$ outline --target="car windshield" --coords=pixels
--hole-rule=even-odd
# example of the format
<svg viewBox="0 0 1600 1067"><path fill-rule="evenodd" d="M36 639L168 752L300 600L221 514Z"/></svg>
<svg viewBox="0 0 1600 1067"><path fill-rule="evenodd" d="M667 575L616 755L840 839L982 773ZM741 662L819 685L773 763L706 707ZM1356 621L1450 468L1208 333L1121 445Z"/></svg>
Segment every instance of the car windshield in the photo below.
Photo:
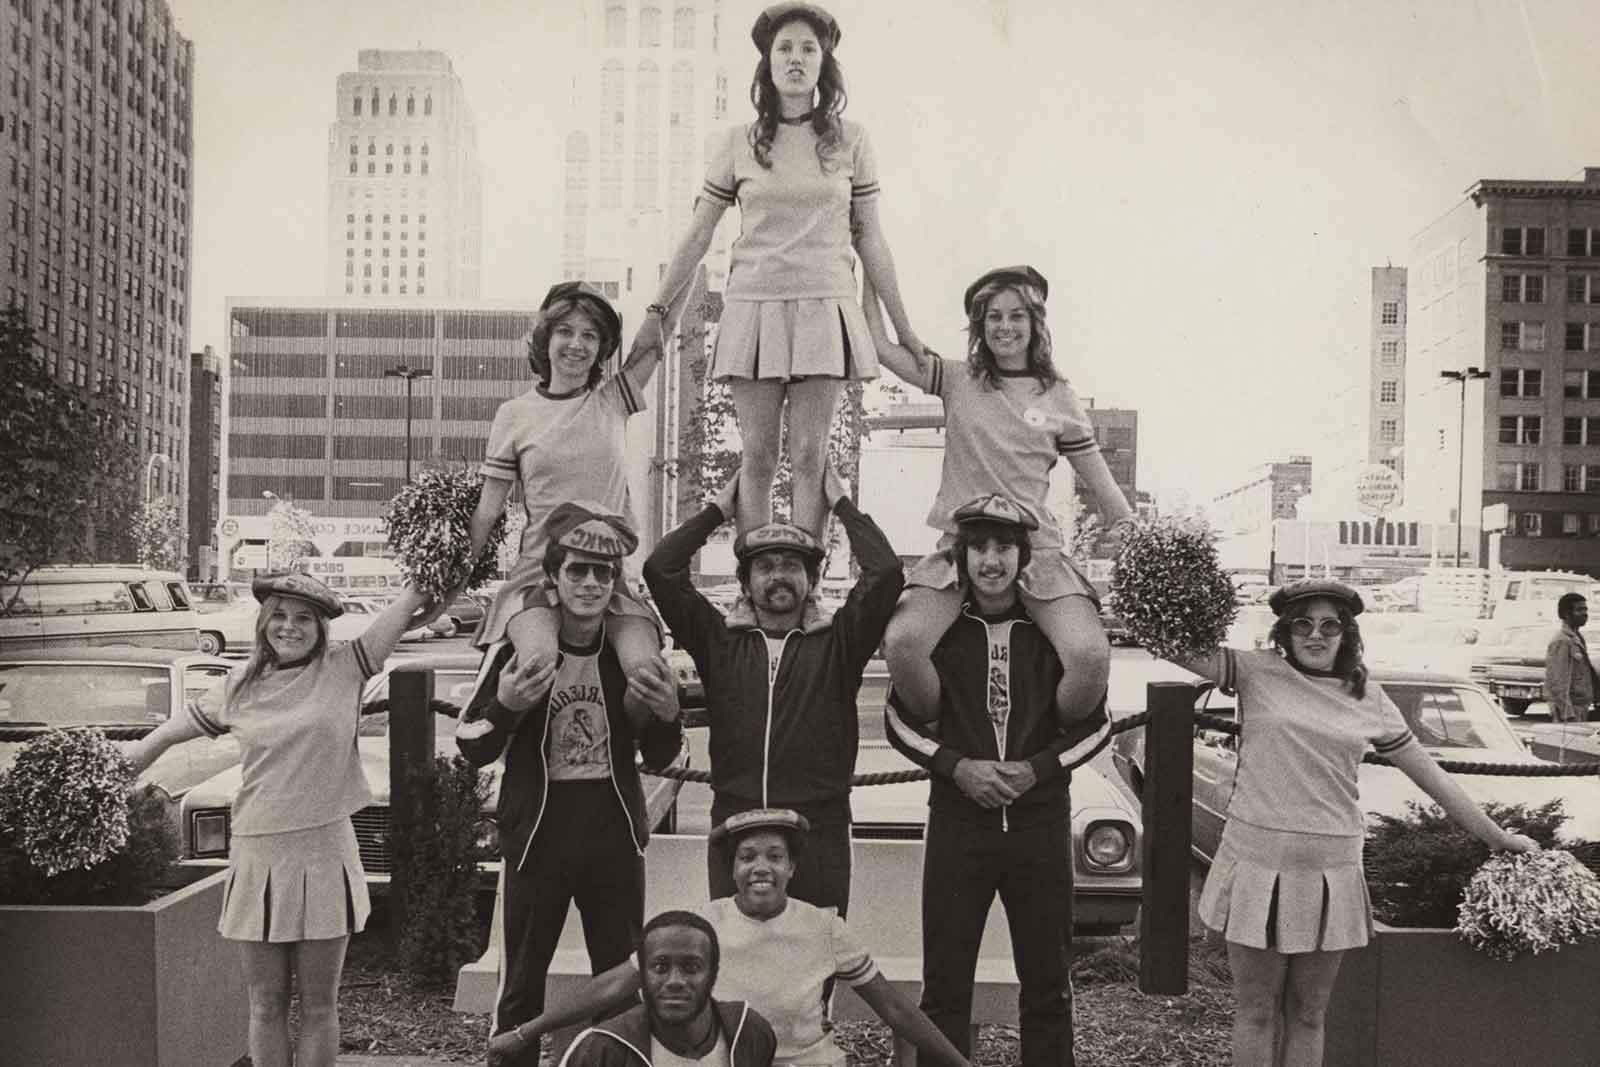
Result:
<svg viewBox="0 0 1600 1067"><path fill-rule="evenodd" d="M1381 684L1384 691L1395 703L1419 741L1428 746L1505 750L1519 750L1521 746L1498 710L1482 691L1472 687L1413 684L1386 682Z"/></svg>
<svg viewBox="0 0 1600 1067"><path fill-rule="evenodd" d="M36 724L55 726L130 724L148 724L164 722L170 713L170 682L168 670L158 665L75 664L0 664L0 724L13 725Z"/></svg>

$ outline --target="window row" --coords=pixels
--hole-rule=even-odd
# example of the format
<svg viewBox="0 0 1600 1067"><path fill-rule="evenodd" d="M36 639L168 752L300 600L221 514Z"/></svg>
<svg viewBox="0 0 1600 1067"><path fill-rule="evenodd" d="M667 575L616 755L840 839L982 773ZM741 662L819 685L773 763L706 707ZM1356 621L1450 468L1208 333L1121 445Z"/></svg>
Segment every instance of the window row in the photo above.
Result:
<svg viewBox="0 0 1600 1067"><path fill-rule="evenodd" d="M1509 255L1543 256L1554 242L1547 242L1547 233L1545 227L1501 227L1499 253ZM1574 228L1565 229L1565 255L1573 257L1600 257L1600 227Z"/></svg>
<svg viewBox="0 0 1600 1067"><path fill-rule="evenodd" d="M1543 395L1543 370L1536 368L1503 368L1500 373L1500 395L1505 398L1536 399ZM1600 370L1567 370L1562 373L1562 395L1564 399L1600 399Z"/></svg>
<svg viewBox="0 0 1600 1067"><path fill-rule="evenodd" d="M1375 522L1364 521L1358 522L1340 520L1339 525L1339 544L1415 546L1419 544L1419 522L1396 523L1379 520Z"/></svg>
<svg viewBox="0 0 1600 1067"><path fill-rule="evenodd" d="M627 47L627 5L614 0L605 8L604 47L616 48ZM662 9L653 5L645 5L639 11L637 47L661 47ZM677 49L691 49L695 48L696 14L692 6L683 5L675 8L673 14L673 47Z"/></svg>
<svg viewBox="0 0 1600 1067"><path fill-rule="evenodd" d="M422 159L416 169L419 174L425 176L430 174L429 162L427 159ZM360 171L358 160L352 159L348 164L348 175L358 175ZM412 162L408 159L402 163L400 173L405 174L411 174L413 170ZM375 162L368 161L365 173L369 176L376 176L378 172ZM383 171L384 175L394 175L396 171L394 162L385 162Z"/></svg>
<svg viewBox="0 0 1600 1067"><path fill-rule="evenodd" d="M390 213L382 213L381 223L386 226L390 225L392 217ZM417 219L418 226L425 226L428 220L426 214L418 214ZM364 222L370 226L374 221L374 216L369 210L364 217ZM399 217L399 223L405 226L409 221L409 214L401 213ZM358 219L354 213L348 213L347 218L347 224L354 225Z"/></svg>
<svg viewBox="0 0 1600 1067"><path fill-rule="evenodd" d="M1501 349L1519 351L1545 351L1547 347L1547 324L1543 322L1515 321L1501 321L1500 326ZM1600 323L1590 322L1564 322L1562 350L1567 351L1600 351Z"/></svg>
<svg viewBox="0 0 1600 1067"><path fill-rule="evenodd" d="M1501 303L1543 304L1546 298L1546 274L1506 274L1501 277ZM1600 276L1585 274L1568 274L1566 278L1566 294L1569 303L1584 304L1600 304Z"/></svg>
<svg viewBox="0 0 1600 1067"><path fill-rule="evenodd" d="M349 154L354 157L360 155L358 137L350 137L349 142ZM370 136L367 140L367 156L377 156L377 139ZM403 156L411 156L413 148L409 140L403 140L401 143ZM395 154L395 142L389 140L385 145L385 155L392 158ZM419 154L424 157L428 156L430 151L428 140L421 140Z"/></svg>
<svg viewBox="0 0 1600 1067"><path fill-rule="evenodd" d="M373 88L369 99L364 91L359 91L352 96L352 115L363 116L365 104L367 108L366 113L377 118L382 112L383 99L379 89ZM408 91L404 102L405 114L409 117L414 117L417 113L417 99L414 92ZM394 117L398 114L400 105L398 95L391 92L387 99L387 114ZM423 117L431 116L433 112L433 103L431 92L423 95L421 107Z"/></svg>
<svg viewBox="0 0 1600 1067"><path fill-rule="evenodd" d="M1522 537L1591 536L1600 536L1600 513L1544 512L1512 512L1509 517L1509 534Z"/></svg>

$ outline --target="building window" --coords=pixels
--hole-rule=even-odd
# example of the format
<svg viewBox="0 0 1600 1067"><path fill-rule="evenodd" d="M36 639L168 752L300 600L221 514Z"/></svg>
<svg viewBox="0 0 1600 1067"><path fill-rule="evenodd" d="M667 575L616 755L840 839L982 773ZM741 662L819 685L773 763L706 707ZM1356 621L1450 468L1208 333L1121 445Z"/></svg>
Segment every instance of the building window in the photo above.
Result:
<svg viewBox="0 0 1600 1067"><path fill-rule="evenodd" d="M1502 227L1501 254L1513 255L1541 256L1545 254L1545 230L1539 227Z"/></svg>
<svg viewBox="0 0 1600 1067"><path fill-rule="evenodd" d="M1514 397L1535 398L1540 396L1542 391L1542 371L1538 369L1524 368L1505 368L1501 370L1500 395L1504 397Z"/></svg>
<svg viewBox="0 0 1600 1067"><path fill-rule="evenodd" d="M639 47L658 47L660 43L661 9L651 6L645 6L640 9L639 16Z"/></svg>
<svg viewBox="0 0 1600 1067"><path fill-rule="evenodd" d="M1499 423L1499 444L1528 445L1540 443L1541 433L1541 417L1529 415L1500 416Z"/></svg>
<svg viewBox="0 0 1600 1067"><path fill-rule="evenodd" d="M1584 465L1568 464L1563 466L1563 482L1562 487L1564 492L1582 492L1584 475Z"/></svg>
<svg viewBox="0 0 1600 1067"><path fill-rule="evenodd" d="M424 97L424 116L431 116L433 108L431 94Z"/></svg>
<svg viewBox="0 0 1600 1067"><path fill-rule="evenodd" d="M1577 536L1581 531L1581 516L1576 513L1564 513L1562 516L1562 534L1568 536Z"/></svg>
<svg viewBox="0 0 1600 1067"><path fill-rule="evenodd" d="M1600 303L1600 280L1591 275L1577 274L1570 274L1567 279L1567 298L1570 303L1578 304L1591 303Z"/></svg>
<svg viewBox="0 0 1600 1067"><path fill-rule="evenodd" d="M363 99L361 95L357 94L353 100L353 114L356 116L360 116L362 112Z"/></svg>
<svg viewBox="0 0 1600 1067"><path fill-rule="evenodd" d="M1600 337L1600 324L1567 322L1565 326L1564 341L1564 350L1577 352L1593 350L1598 347L1597 342Z"/></svg>
<svg viewBox="0 0 1600 1067"><path fill-rule="evenodd" d="M1399 342L1396 340L1385 340L1380 342L1380 351L1381 357L1384 362L1394 362L1398 360L1399 354Z"/></svg>
<svg viewBox="0 0 1600 1067"><path fill-rule="evenodd" d="M1521 536L1534 537L1542 536L1542 514L1537 512L1522 512L1515 515L1516 521L1515 527L1517 534Z"/></svg>
<svg viewBox="0 0 1600 1067"><path fill-rule="evenodd" d="M1600 371L1590 370L1576 370L1563 372L1563 396L1567 399L1600 399Z"/></svg>
<svg viewBox="0 0 1600 1067"><path fill-rule="evenodd" d="M605 13L605 20L604 43L605 47L619 48L625 46L626 40L626 28L627 14L625 5L614 3L607 6Z"/></svg>
<svg viewBox="0 0 1600 1067"><path fill-rule="evenodd" d="M396 95L391 94L388 101L388 115L392 117L397 114L397 107L398 103Z"/></svg>
<svg viewBox="0 0 1600 1067"><path fill-rule="evenodd" d="M1567 255L1576 257L1595 256L1600 256L1600 229L1592 228L1569 228L1567 232Z"/></svg>
<svg viewBox="0 0 1600 1067"><path fill-rule="evenodd" d="M1390 301L1384 301L1381 306L1380 320L1383 325L1394 325L1399 323L1399 306L1398 302Z"/></svg>
<svg viewBox="0 0 1600 1067"><path fill-rule="evenodd" d="M1600 445L1600 417L1575 417L1569 416L1563 418L1563 445Z"/></svg>
<svg viewBox="0 0 1600 1067"><path fill-rule="evenodd" d="M1544 302L1544 287L1545 279L1543 275L1508 274L1502 277L1502 301L1506 303L1523 303L1536 304Z"/></svg>
<svg viewBox="0 0 1600 1067"><path fill-rule="evenodd" d="M408 117L415 115L416 105L414 95L408 93L406 105L406 113Z"/></svg>
<svg viewBox="0 0 1600 1067"><path fill-rule="evenodd" d="M1538 491L1540 487L1540 466L1535 462L1501 462L1496 464L1496 488L1501 491Z"/></svg>
<svg viewBox="0 0 1600 1067"><path fill-rule="evenodd" d="M1390 404L1398 402L1398 382L1394 380L1385 380L1380 383L1379 398L1380 403Z"/></svg>
<svg viewBox="0 0 1600 1067"><path fill-rule="evenodd" d="M1386 457L1379 460L1381 465L1391 470L1397 470L1398 466L1398 460L1394 457Z"/></svg>
<svg viewBox="0 0 1600 1067"><path fill-rule="evenodd" d="M678 49L692 49L695 45L695 13L693 8L685 6L679 6L674 11L674 47Z"/></svg>
<svg viewBox="0 0 1600 1067"><path fill-rule="evenodd" d="M1398 423L1396 419L1390 418L1379 419L1379 440L1384 443L1395 443L1398 439Z"/></svg>
<svg viewBox="0 0 1600 1067"><path fill-rule="evenodd" d="M1501 344L1504 349L1523 351L1543 351L1545 347L1545 325L1541 322L1513 322L1501 322Z"/></svg>

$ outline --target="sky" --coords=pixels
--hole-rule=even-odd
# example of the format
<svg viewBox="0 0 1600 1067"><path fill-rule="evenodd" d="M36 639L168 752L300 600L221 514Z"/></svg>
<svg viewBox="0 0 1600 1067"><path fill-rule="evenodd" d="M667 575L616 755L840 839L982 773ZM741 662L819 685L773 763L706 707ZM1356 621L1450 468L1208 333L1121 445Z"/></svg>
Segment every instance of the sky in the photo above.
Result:
<svg viewBox="0 0 1600 1067"><path fill-rule="evenodd" d="M1406 264L1410 236L1452 207L1479 178L1575 179L1600 160L1600 5L1588 0L1126 0L835 0L851 117L868 128L880 164L883 221L912 320L923 339L947 355L962 352L960 295L971 279L992 266L1029 262L1047 275L1057 364L1083 396L1140 412L1138 485L1173 503L1198 502L1243 481L1250 467L1308 452L1323 472L1355 466L1364 454L1371 267ZM531 301L559 276L561 140L568 126L566 80L578 56L563 28L577 0L339 0L170 0L179 29L196 48L192 347L225 347L225 302L231 297L322 295L328 129L335 116L335 82L365 48L433 48L449 53L475 113L484 175L484 298ZM757 57L746 33L761 3L726 0L723 41L734 120L746 121L743 92Z"/></svg>

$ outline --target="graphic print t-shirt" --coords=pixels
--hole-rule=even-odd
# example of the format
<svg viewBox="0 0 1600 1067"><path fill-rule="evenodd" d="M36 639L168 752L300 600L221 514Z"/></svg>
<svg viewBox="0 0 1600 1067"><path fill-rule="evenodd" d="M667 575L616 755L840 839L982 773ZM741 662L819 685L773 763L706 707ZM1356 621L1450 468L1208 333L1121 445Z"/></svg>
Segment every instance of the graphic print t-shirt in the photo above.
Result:
<svg viewBox="0 0 1600 1067"><path fill-rule="evenodd" d="M550 720L547 738L550 781L602 780L611 777L608 722L598 663L598 652L589 655L575 654L564 650L555 677L549 702Z"/></svg>

